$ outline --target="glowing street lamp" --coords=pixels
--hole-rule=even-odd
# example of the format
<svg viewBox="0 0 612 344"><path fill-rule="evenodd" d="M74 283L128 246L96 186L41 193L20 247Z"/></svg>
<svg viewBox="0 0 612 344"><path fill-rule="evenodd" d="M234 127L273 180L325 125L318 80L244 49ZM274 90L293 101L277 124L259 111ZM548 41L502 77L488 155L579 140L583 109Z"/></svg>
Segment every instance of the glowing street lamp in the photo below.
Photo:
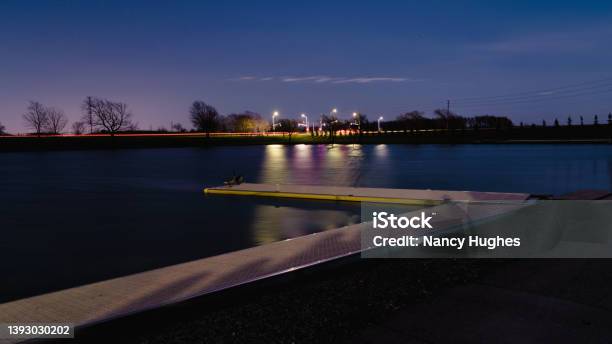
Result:
<svg viewBox="0 0 612 344"><path fill-rule="evenodd" d="M302 112L301 117L305 119L305 126L307 132L308 130L308 117L303 113Z"/></svg>
<svg viewBox="0 0 612 344"><path fill-rule="evenodd" d="M337 108L333 108L331 111L331 116L335 116L338 112ZM323 128L326 124L327 123L322 123L321 127L322 126ZM329 122L332 123L334 122Z"/></svg>
<svg viewBox="0 0 612 344"><path fill-rule="evenodd" d="M353 112L353 117L355 120L355 125L357 125L359 131L360 127L360 122L359 117L357 112Z"/></svg>
<svg viewBox="0 0 612 344"><path fill-rule="evenodd" d="M272 128L274 131L277 124L275 122L275 118L280 115L278 111L274 111L272 117Z"/></svg>
<svg viewBox="0 0 612 344"><path fill-rule="evenodd" d="M381 130L381 122L383 119L383 118L381 115L378 120L378 132L382 131Z"/></svg>

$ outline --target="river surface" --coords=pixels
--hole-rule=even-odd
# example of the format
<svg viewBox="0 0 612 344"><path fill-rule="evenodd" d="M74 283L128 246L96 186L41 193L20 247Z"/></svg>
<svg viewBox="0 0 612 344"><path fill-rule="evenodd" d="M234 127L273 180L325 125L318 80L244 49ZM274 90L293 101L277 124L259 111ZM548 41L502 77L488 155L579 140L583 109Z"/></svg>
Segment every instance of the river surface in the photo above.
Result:
<svg viewBox="0 0 612 344"><path fill-rule="evenodd" d="M612 189L612 145L364 145L300 145L292 146L271 145L267 146L11 153L0 153L0 302L129 274L342 226L359 222L359 204L314 201L282 200L228 196L203 196L202 188L217 185L234 173L243 174L248 182L489 191L560 194L581 189Z"/></svg>

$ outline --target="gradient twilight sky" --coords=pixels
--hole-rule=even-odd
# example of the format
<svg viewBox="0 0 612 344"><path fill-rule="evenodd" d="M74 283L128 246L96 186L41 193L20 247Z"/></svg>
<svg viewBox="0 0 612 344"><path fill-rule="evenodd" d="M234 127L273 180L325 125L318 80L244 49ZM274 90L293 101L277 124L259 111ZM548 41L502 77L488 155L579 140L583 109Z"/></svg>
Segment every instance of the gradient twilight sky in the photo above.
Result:
<svg viewBox="0 0 612 344"><path fill-rule="evenodd" d="M127 102L142 130L166 126L172 121L188 125L188 107L193 100L200 99L214 106L223 114L248 110L268 115L276 109L289 118L304 112L316 116L336 106L346 119L354 111L391 119L403 112L418 109L429 113L437 107L445 107L446 99L492 96L542 90L612 77L612 1L310 1L29 1L5 0L0 2L0 120L10 132L25 132L22 116L30 99L63 109L71 121L80 118L80 102L89 95ZM463 115L485 114L509 115L516 121L536 122L557 117L565 119L568 114L585 114L585 118L612 111L612 81L607 81L608 88L587 88L583 95L522 102L468 101L451 109Z"/></svg>

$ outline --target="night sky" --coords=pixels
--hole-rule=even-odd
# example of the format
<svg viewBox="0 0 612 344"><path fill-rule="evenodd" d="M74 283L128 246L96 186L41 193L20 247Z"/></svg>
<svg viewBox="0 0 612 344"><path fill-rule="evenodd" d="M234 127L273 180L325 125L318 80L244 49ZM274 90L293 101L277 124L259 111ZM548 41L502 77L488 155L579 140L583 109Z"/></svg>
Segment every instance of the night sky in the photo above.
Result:
<svg viewBox="0 0 612 344"><path fill-rule="evenodd" d="M10 132L25 132L22 117L29 99L63 109L71 120L79 119L82 98L91 95L128 103L141 129L168 127L171 121L188 125L188 107L193 100L202 99L224 114L249 110L268 116L277 109L283 117L297 117L303 112L315 116L336 106L346 119L354 110L368 114L371 119L381 115L391 119L403 112L418 109L430 114L434 108L445 107L447 98L453 100L451 109L463 115L488 114L507 115L516 121L533 122L582 114L587 118L612 111L612 1L334 1L268 1L140 1L6 1L0 1L0 120Z"/></svg>

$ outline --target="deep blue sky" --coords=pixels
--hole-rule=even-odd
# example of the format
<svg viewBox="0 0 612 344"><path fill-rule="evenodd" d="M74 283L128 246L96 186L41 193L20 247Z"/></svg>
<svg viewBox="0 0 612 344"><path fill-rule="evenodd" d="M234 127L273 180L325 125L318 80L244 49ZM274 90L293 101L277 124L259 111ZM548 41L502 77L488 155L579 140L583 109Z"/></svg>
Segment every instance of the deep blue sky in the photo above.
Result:
<svg viewBox="0 0 612 344"><path fill-rule="evenodd" d="M79 104L85 96L90 95L128 102L141 128L168 126L171 120L188 125L187 114L190 103L197 98L212 104L223 114L249 110L267 115L277 109L285 117L304 112L315 115L337 106L344 117L356 110L369 114L371 119L380 114L390 119L405 111L419 109L430 113L435 107L444 107L446 99L499 95L550 88L612 77L612 1L378 1L364 2L214 1L5 1L0 2L0 120L12 132L25 131L21 117L29 100L37 100L63 109L72 121L80 116ZM558 97L545 101L505 102L469 101L462 106L453 106L453 110L465 115L488 113L509 115L517 121L539 122L544 118L564 118L571 113L594 114L612 112L612 93L600 88L586 88L586 96Z"/></svg>

